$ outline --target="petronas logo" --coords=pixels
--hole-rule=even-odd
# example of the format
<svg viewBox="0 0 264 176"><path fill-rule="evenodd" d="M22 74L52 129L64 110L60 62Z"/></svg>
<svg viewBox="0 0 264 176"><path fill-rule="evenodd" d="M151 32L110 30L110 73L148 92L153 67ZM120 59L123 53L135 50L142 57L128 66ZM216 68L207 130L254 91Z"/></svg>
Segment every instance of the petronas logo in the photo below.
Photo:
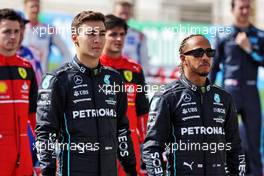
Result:
<svg viewBox="0 0 264 176"><path fill-rule="evenodd" d="M220 103L221 99L220 100L220 95L218 94L214 94L214 100L216 103Z"/></svg>

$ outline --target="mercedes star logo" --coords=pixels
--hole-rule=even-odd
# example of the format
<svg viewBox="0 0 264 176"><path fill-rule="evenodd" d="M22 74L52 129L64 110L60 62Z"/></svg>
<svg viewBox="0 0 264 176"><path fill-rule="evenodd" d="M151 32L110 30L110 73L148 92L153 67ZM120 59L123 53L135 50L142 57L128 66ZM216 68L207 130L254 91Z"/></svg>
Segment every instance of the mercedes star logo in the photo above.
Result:
<svg viewBox="0 0 264 176"><path fill-rule="evenodd" d="M189 94L185 94L183 98L183 101L187 103L191 101L191 96Z"/></svg>
<svg viewBox="0 0 264 176"><path fill-rule="evenodd" d="M77 75L74 76L74 81L76 85L79 85L83 83L83 78L81 76Z"/></svg>

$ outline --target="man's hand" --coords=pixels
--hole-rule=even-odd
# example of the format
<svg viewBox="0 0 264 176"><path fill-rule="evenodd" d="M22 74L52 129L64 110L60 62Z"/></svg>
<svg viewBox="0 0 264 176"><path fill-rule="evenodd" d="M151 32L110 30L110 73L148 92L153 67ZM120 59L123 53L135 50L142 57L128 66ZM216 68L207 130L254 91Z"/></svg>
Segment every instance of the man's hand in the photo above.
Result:
<svg viewBox="0 0 264 176"><path fill-rule="evenodd" d="M236 37L235 41L237 45L238 45L244 50L248 53L251 53L252 50L250 42L245 32L240 32Z"/></svg>
<svg viewBox="0 0 264 176"><path fill-rule="evenodd" d="M137 173L136 175L132 174L128 174L127 172L126 176L137 176Z"/></svg>
<svg viewBox="0 0 264 176"><path fill-rule="evenodd" d="M126 176L138 176L136 169L136 167L133 167L135 168L131 170L130 173L126 173Z"/></svg>

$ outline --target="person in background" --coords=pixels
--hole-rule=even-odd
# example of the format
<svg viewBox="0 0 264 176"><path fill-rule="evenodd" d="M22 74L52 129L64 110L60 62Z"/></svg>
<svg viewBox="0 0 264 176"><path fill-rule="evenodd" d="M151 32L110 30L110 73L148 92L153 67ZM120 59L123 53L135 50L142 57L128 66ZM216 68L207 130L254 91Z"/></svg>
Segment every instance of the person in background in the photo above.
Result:
<svg viewBox="0 0 264 176"><path fill-rule="evenodd" d="M245 137L242 137L242 143L247 155L249 167L248 172L254 176L258 176L262 175L262 165L260 149L261 131L262 124L261 115L261 107L259 94L257 86L258 69L260 66L264 66L264 32L256 27L250 22L251 6L251 0L231 0L232 13L234 17L234 23L232 26L232 32L228 34L219 34L215 41L216 54L213 60L212 67L212 71L209 79L214 83L215 81L217 72L221 70L223 71L223 80L222 82L223 88L233 96L238 112L241 116L245 131ZM219 67L221 63L223 67ZM243 130L241 130L241 134L243 134Z"/></svg>
<svg viewBox="0 0 264 176"><path fill-rule="evenodd" d="M129 58L134 60L143 67L144 70L148 69L149 65L149 59L146 36L141 32L133 28L129 27L126 35L124 48L123 49L123 55ZM134 1L132 0L115 0L113 15L123 19L127 22L133 15L133 11Z"/></svg>
<svg viewBox="0 0 264 176"><path fill-rule="evenodd" d="M35 128L37 99L37 85L34 71L29 61L16 54L17 49L19 45L20 35L21 30L20 25L22 21L21 17L12 9L0 9L0 74L1 72L0 81L0 157L0 169L1 175L21 176L22 175L33 176L33 168L30 150L30 147L27 128L28 126L28 120L30 120L31 125Z"/></svg>
<svg viewBox="0 0 264 176"><path fill-rule="evenodd" d="M127 96L125 92L115 91L115 87L123 87L123 80L119 73L113 69L102 66L99 61L105 42L105 16L98 12L88 11L83 11L75 16L71 25L72 37L76 51L76 55L71 62L65 64L52 74L46 74L43 79L39 93L38 99L37 116L37 125L36 130L40 164L43 176L56 176L56 169L59 175L98 176L117 176L117 167L116 160L119 159L126 173L130 176L137 176L136 161L129 128L129 123L126 116L127 108ZM59 152L41 147L50 143L57 144L56 140L60 145ZM56 157L57 155L58 165L56 165Z"/></svg>
<svg viewBox="0 0 264 176"><path fill-rule="evenodd" d="M141 160L140 147L144 140L146 133L146 125L148 117L148 100L146 96L145 78L142 69L140 65L133 61L122 55L122 51L127 30L128 26L124 20L113 15L106 15L106 40L102 55L101 54L100 61L102 65L111 67L117 70L122 75L126 89L127 94L128 98L128 109L127 114L129 121L131 133L132 140L134 145L134 149L136 157L137 167L137 171L139 175L144 175L140 169ZM118 168L118 176L127 176L119 163Z"/></svg>
<svg viewBox="0 0 264 176"><path fill-rule="evenodd" d="M50 62L49 58L51 51L51 46L56 46L59 50L62 56L63 61L61 62L64 63L71 59L71 54L67 46L63 40L62 39L59 33L55 32L58 31L62 31L60 30L55 30L55 28L48 28L48 25L43 23L39 22L40 4L40 0L24 0L24 7L27 19L30 21L26 26L25 28L25 32L24 36L23 45L34 49L40 59L43 71L43 73L46 73L49 69L49 62Z"/></svg>
<svg viewBox="0 0 264 176"><path fill-rule="evenodd" d="M24 36L25 25L29 22L27 19L26 20L22 14L18 12L18 13L21 17L22 18L21 29L19 45L17 52L17 54L24 58L28 59L30 62L35 72L35 74L38 86L40 84L43 72L42 69L40 61L40 59L38 58L36 53L33 53L31 49L22 45L22 43Z"/></svg>

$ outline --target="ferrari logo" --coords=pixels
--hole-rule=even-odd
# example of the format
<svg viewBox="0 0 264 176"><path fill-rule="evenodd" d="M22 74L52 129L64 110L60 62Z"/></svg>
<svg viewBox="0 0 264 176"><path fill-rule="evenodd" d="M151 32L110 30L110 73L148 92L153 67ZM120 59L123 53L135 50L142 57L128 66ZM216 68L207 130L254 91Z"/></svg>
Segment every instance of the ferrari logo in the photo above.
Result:
<svg viewBox="0 0 264 176"><path fill-rule="evenodd" d="M125 71L124 70L124 74L123 72L125 79L129 82L131 82L133 78L133 76L132 71L127 71L129 70Z"/></svg>
<svg viewBox="0 0 264 176"><path fill-rule="evenodd" d="M0 82L0 93L6 93L7 89L7 86L5 82Z"/></svg>
<svg viewBox="0 0 264 176"><path fill-rule="evenodd" d="M27 72L25 68L19 67L18 70L19 75L24 79L27 77Z"/></svg>

